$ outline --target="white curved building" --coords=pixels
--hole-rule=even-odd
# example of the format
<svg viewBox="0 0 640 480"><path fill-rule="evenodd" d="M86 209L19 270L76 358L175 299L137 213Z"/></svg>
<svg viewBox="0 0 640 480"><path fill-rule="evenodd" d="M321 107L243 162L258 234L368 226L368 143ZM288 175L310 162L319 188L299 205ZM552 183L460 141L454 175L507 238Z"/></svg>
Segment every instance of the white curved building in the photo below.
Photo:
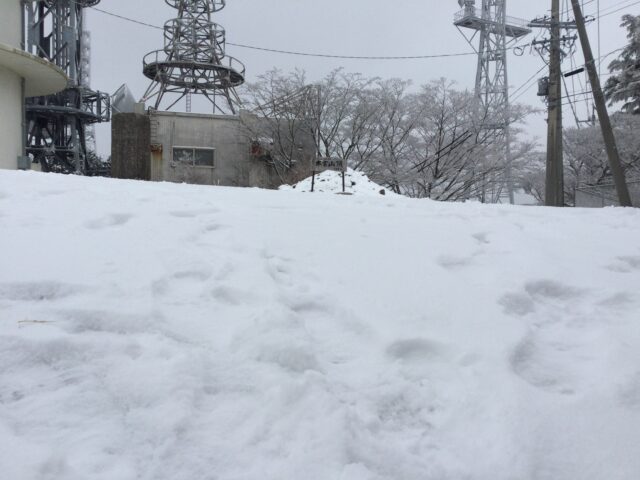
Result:
<svg viewBox="0 0 640 480"><path fill-rule="evenodd" d="M0 0L0 169L8 169L29 168L29 164L18 164L24 155L25 132L24 107L24 97L40 96L53 94L63 90L67 83L67 78L62 71L47 61L26 52L21 48L24 28L22 0Z"/></svg>

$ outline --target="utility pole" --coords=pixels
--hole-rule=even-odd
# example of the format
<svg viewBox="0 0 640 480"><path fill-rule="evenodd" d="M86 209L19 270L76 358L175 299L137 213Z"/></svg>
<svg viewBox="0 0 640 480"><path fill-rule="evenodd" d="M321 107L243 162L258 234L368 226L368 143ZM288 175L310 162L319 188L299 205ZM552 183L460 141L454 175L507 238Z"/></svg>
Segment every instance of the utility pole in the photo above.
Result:
<svg viewBox="0 0 640 480"><path fill-rule="evenodd" d="M633 207L621 162L611 122L606 105L605 99L603 94L597 69L585 24L585 20L578 0L572 0L572 4L575 18L583 50L587 70L602 131L610 166L618 194L620 205L624 207ZM557 3L559 0L553 0Z"/></svg>
<svg viewBox="0 0 640 480"><path fill-rule="evenodd" d="M549 87L548 108L548 127L545 206L564 207L564 177L563 144L562 89L560 19L560 0L552 0L551 23Z"/></svg>

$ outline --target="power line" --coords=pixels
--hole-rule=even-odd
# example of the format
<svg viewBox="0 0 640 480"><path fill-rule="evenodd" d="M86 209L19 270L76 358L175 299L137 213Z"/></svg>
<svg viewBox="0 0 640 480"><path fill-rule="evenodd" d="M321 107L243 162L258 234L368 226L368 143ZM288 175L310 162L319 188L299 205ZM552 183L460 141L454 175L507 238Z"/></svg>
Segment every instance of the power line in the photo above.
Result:
<svg viewBox="0 0 640 480"><path fill-rule="evenodd" d="M372 60L376 61L387 60L413 60L443 58L460 57L476 55L476 52L466 52L425 55L391 56L372 56L342 55L294 51L260 47L253 45L228 42L226 44L236 47L265 52L287 55L321 58L358 60ZM103 14L125 21L157 30L164 30L163 27L115 13L96 7L90 7L94 10ZM611 9L633 0L624 0L611 6L598 15L592 18L602 18L616 13L630 7L640 4L640 0L636 0L632 3L621 7L612 11L607 11ZM523 48L529 45L510 46L509 50ZM583 5L589 5L597 0L587 0Z"/></svg>
<svg viewBox="0 0 640 480"><path fill-rule="evenodd" d="M102 9L97 7L91 7L91 9L99 12L128 22L155 29L164 31L164 28L159 26L148 23L128 17L111 12Z"/></svg>
<svg viewBox="0 0 640 480"><path fill-rule="evenodd" d="M273 53L300 56L320 58L346 59L359 60L407 60L430 59L440 58L457 57L476 55L476 52L467 52L443 54L408 56L359 56L341 55L325 54L302 52L290 51L266 48L249 45L239 44L227 42L228 45L248 49Z"/></svg>
<svg viewBox="0 0 640 480"><path fill-rule="evenodd" d="M634 1L635 0L622 0L606 7L600 12L590 15L586 16L593 18L598 18L602 12L606 12L619 6L620 5ZM583 7L597 2L598 5L600 0L588 0L583 3ZM573 12L571 7L567 7L562 11L562 15L568 14ZM627 5L622 7L622 9L632 6L633 5Z"/></svg>
<svg viewBox="0 0 640 480"><path fill-rule="evenodd" d="M564 15L571 12L572 14L572 8L565 6L561 13L561 16L565 16ZM583 7L587 5L591 4L597 1L598 0L586 0L588 1L584 1L582 4Z"/></svg>
<svg viewBox="0 0 640 480"><path fill-rule="evenodd" d="M529 90L529 88L535 84L527 85L533 80L537 80L537 76L544 70L548 67L545 65L542 67L510 94L513 96L512 101L515 101L521 97L525 93ZM518 94L522 89L522 91L518 96Z"/></svg>
<svg viewBox="0 0 640 480"><path fill-rule="evenodd" d="M599 18L603 18L614 14L626 9L640 4L640 1L635 1L635 2L628 5L626 5L615 10L611 11L607 13L602 13L599 17Z"/></svg>
<svg viewBox="0 0 640 480"><path fill-rule="evenodd" d="M530 77L522 84L511 93L511 95L516 95L512 100L514 102L521 97L536 83L529 85L532 80L544 70L549 66L545 64L535 73ZM599 56L596 60L603 60L609 56L622 50L627 47L622 47L613 50L603 55ZM604 76L609 76L612 74L607 74ZM519 92L520 92L517 96L516 94ZM637 2L640 3L640 0Z"/></svg>
<svg viewBox="0 0 640 480"><path fill-rule="evenodd" d="M321 58L361 60L414 60L473 56L478 55L474 52L447 53L428 55L396 56L365 56L343 55L303 52L265 48L252 45L227 42L227 44L235 47L280 54L297 56ZM111 12L95 7L90 7L94 10L106 15L110 16L132 23L159 30L164 30L162 27L138 20ZM511 47L508 49L527 47L526 46L517 46Z"/></svg>

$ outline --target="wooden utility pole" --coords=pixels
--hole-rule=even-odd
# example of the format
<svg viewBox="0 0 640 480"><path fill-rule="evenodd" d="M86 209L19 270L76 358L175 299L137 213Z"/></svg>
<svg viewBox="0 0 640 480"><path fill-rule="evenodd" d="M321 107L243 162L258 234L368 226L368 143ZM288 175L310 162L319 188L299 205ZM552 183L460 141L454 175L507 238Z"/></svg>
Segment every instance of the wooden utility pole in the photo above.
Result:
<svg viewBox="0 0 640 480"><path fill-rule="evenodd" d="M582 46L587 70L602 131L609 161L609 163L616 187L619 199L620 205L626 207L633 207L621 162L619 152L617 148L616 141L599 78L595 61L586 28L583 14L580 5L579 0L572 0L573 10Z"/></svg>
<svg viewBox="0 0 640 480"><path fill-rule="evenodd" d="M563 147L562 88L560 21L560 0L552 0L551 20L550 59L548 109L548 130L545 202L546 206L564 207L564 174Z"/></svg>

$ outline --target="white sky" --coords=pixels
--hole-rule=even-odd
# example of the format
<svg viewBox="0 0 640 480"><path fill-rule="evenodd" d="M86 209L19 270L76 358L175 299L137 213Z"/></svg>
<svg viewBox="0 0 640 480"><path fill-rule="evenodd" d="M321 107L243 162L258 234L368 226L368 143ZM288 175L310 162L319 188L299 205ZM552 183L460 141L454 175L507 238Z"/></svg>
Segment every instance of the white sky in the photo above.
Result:
<svg viewBox="0 0 640 480"><path fill-rule="evenodd" d="M469 46L453 24L453 14L460 9L456 0L227 0L227 7L213 19L226 28L228 42L286 50L344 55L382 56L428 55L471 51ZM334 68L341 67L348 71L386 78L395 77L412 80L417 86L442 76L456 81L460 87L472 89L475 81L476 60L474 56L437 59L393 61L340 60L294 56L263 52L228 46L227 52L247 65L247 80L251 81L262 73L275 67L287 71L299 68L306 70L310 80L320 78ZM127 83L137 97L141 97L150 82L141 73L142 58L148 52L163 48L162 31L127 22L90 9L87 22L92 33L92 84L95 89L112 93L123 83ZM101 9L156 25L162 25L177 12L162 0L107 0L97 6ZM602 54L626 45L625 31L618 26L624 13L640 14L640 5L634 0L600 0L601 10L606 13L625 6L622 11L601 18ZM540 56L527 50L522 57L509 54L509 83L515 90L543 66ZM509 0L508 15L528 19L548 13L550 1ZM98 152L107 156L110 150L109 125L101 125L97 128ZM532 137L544 138L546 128L543 115L530 117L528 131ZM518 101L543 108L534 84ZM597 0L585 0L585 14L596 15ZM588 26L597 56L597 21ZM571 125L573 117L568 106L565 111L567 125ZM529 36L520 42L527 44L533 37ZM564 70L571 70L567 62Z"/></svg>

